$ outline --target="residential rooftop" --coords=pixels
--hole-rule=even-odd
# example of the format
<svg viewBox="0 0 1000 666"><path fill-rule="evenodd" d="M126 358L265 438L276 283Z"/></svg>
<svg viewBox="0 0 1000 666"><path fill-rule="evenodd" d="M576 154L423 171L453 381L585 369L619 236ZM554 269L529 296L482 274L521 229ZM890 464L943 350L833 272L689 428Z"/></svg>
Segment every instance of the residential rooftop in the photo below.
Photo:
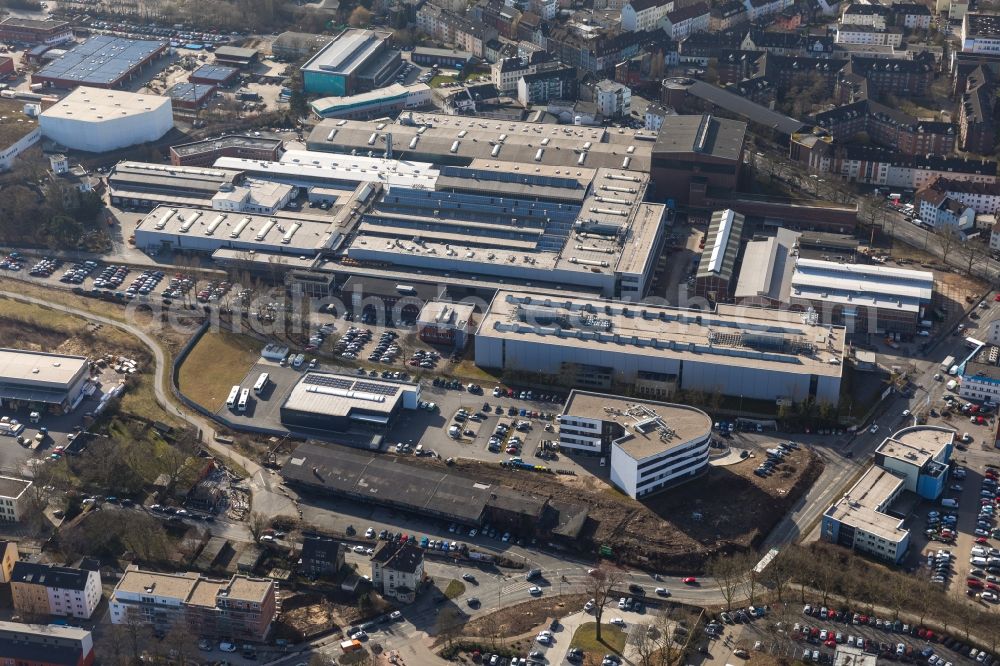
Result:
<svg viewBox="0 0 1000 666"><path fill-rule="evenodd" d="M686 405L666 403L577 390L572 390L563 408L562 415L617 422L627 433L613 443L635 460L640 460L687 444L710 433L712 428L712 419L703 411ZM669 431L670 436L660 436Z"/></svg>

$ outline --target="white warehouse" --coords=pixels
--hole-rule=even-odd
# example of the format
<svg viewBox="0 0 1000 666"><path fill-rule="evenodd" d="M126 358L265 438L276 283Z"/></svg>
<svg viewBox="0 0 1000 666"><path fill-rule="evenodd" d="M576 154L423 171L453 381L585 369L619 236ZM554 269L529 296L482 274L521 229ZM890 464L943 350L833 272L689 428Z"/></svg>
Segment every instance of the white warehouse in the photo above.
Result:
<svg viewBox="0 0 1000 666"><path fill-rule="evenodd" d="M170 98L149 94L141 94L117 90L80 87L41 114L40 123L43 136L69 149L98 153L110 151L160 139L173 128L172 106Z"/></svg>
<svg viewBox="0 0 1000 666"><path fill-rule="evenodd" d="M477 329L474 358L479 367L559 375L565 382L582 388L628 390L646 398L667 398L679 390L694 390L762 400L808 400L836 406L839 400L845 337L844 327L819 325L805 313L721 305L711 312L602 300L554 297L547 294L499 290Z"/></svg>
<svg viewBox="0 0 1000 666"><path fill-rule="evenodd" d="M666 489L701 473L708 466L712 419L703 411L689 406L633 399L604 394L573 390L570 395L558 420L560 450L569 453L582 452L610 456L611 482L634 499Z"/></svg>

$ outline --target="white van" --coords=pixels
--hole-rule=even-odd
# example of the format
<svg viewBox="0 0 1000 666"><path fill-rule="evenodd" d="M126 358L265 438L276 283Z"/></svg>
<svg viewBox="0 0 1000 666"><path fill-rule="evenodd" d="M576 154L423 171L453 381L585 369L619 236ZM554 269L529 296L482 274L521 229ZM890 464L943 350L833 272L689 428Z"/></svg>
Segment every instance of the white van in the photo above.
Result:
<svg viewBox="0 0 1000 666"><path fill-rule="evenodd" d="M987 559L983 557L971 557L970 560L970 564L975 565L973 566L983 567L987 566Z"/></svg>

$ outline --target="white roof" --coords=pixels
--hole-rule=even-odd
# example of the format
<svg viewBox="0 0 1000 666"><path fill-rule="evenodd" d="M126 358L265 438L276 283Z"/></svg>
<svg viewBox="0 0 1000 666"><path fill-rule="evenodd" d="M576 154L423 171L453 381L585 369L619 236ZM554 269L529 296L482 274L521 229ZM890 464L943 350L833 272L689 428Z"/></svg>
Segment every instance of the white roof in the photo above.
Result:
<svg viewBox="0 0 1000 666"><path fill-rule="evenodd" d="M263 173L271 177L305 178L356 183L369 182L379 182L391 186L434 189L439 173L430 163L394 160L356 155L349 155L299 150L288 150L278 162L273 162L241 158L223 157L214 162L216 167Z"/></svg>
<svg viewBox="0 0 1000 666"><path fill-rule="evenodd" d="M152 94L141 94L118 90L102 89L87 87L79 87L42 113L42 118L59 118L93 122L146 114L157 110L164 106L170 107L171 103L170 98Z"/></svg>
<svg viewBox="0 0 1000 666"><path fill-rule="evenodd" d="M9 383L39 385L69 385L87 364L87 357L61 355L13 349L0 349L0 382Z"/></svg>
<svg viewBox="0 0 1000 666"><path fill-rule="evenodd" d="M933 274L928 271L918 271L880 266L851 264L799 258L796 263L791 282L791 298L823 300L861 306L898 309L904 311L917 311L920 305L931 300L933 289Z"/></svg>

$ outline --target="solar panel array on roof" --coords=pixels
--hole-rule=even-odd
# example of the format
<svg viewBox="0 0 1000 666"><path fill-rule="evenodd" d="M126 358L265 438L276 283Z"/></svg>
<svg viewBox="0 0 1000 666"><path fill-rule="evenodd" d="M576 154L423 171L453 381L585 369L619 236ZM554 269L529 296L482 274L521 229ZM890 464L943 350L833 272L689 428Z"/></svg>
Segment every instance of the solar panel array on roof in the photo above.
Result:
<svg viewBox="0 0 1000 666"><path fill-rule="evenodd" d="M301 383L313 385L325 386L342 389L349 389L354 382L350 379L328 375L308 374L303 379Z"/></svg>
<svg viewBox="0 0 1000 666"><path fill-rule="evenodd" d="M47 79L101 86L110 86L129 74L134 69L167 47L165 42L148 40L135 40L102 35L91 38L67 51L65 54L51 62L34 75L33 80Z"/></svg>
<svg viewBox="0 0 1000 666"><path fill-rule="evenodd" d="M354 384L354 390L367 392L379 395L393 395L398 391L399 387L395 385L369 382L359 381Z"/></svg>

